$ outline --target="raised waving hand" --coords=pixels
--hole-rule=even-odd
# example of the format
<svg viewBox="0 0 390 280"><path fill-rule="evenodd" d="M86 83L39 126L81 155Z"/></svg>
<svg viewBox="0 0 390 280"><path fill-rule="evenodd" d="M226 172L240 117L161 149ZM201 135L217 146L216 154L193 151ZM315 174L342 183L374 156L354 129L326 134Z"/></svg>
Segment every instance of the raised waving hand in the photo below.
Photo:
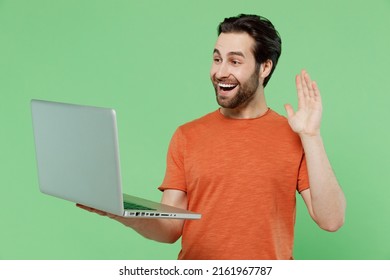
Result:
<svg viewBox="0 0 390 280"><path fill-rule="evenodd" d="M311 80L309 74L303 69L302 72L296 76L296 85L298 100L298 108L295 112L290 104L286 104L285 107L287 113L288 121L293 131L297 133L302 136L315 136L320 134L320 127L322 115L322 104L320 92L316 82Z"/></svg>

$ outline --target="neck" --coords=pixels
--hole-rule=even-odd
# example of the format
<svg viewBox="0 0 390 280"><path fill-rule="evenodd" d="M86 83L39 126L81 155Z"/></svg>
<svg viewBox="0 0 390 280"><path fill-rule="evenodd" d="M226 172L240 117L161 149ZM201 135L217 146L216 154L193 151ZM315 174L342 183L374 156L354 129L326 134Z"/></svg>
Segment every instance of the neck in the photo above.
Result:
<svg viewBox="0 0 390 280"><path fill-rule="evenodd" d="M220 112L225 116L230 118L239 119L249 119L261 117L263 115L268 111L268 107L265 100L264 91L259 91L254 97L254 98L247 103L240 106L236 108L221 108Z"/></svg>

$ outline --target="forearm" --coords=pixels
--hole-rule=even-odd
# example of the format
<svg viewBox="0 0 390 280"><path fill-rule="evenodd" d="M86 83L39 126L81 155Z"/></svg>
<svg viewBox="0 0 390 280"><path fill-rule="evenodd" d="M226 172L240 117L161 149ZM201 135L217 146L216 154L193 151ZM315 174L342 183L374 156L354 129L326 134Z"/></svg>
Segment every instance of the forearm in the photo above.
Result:
<svg viewBox="0 0 390 280"><path fill-rule="evenodd" d="M182 235L183 220L163 219L156 219L134 218L127 218L119 216L102 211L82 205L76 204L78 207L93 213L108 217L123 224L124 225L133 229L138 233L146 238L160 242L167 243L174 243Z"/></svg>
<svg viewBox="0 0 390 280"><path fill-rule="evenodd" d="M322 139L320 135L313 136L301 136L301 139L305 153L309 177L312 213L313 218L321 228L331 231L335 231L343 225L344 221L346 204L344 195L333 171L325 150Z"/></svg>
<svg viewBox="0 0 390 280"><path fill-rule="evenodd" d="M183 220L163 219L152 219L136 218L132 218L114 217L114 219L131 228L144 237L153 240L160 242L167 243L173 243L179 239L181 235L182 231L183 224Z"/></svg>

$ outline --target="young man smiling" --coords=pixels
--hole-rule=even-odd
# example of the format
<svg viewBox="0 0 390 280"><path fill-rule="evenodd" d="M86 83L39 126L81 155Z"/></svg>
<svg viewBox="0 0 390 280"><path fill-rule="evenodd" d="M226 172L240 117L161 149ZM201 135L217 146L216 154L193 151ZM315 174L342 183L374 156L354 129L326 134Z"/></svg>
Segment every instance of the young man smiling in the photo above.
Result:
<svg viewBox="0 0 390 280"><path fill-rule="evenodd" d="M264 90L275 68L281 52L281 40L273 25L265 18L253 15L242 15L226 19L219 25L217 41L214 48L210 75L220 109L179 127L173 136L168 150L166 175L159 189L163 191L162 202L171 205L202 213L202 219L198 221L130 219L115 216L85 207L83 208L112 218L132 228L147 238L163 242L174 242L182 236L182 248L178 259L292 259L296 200L296 191L301 194L314 221L322 228L329 231L337 231L344 222L345 198L329 163L320 134L320 126L322 115L322 104L318 87L305 70L295 77L298 96L298 109L295 113L290 104L285 106L288 118L282 117L267 106Z"/></svg>
<svg viewBox="0 0 390 280"><path fill-rule="evenodd" d="M215 90L218 104L222 107L221 111L225 116L235 118L251 118L259 116L267 111L268 108L265 101L264 94L260 91L262 87L259 87L260 81L260 76L263 80L269 73L270 63L261 65L258 68L252 49L255 43L253 38L248 33L221 33L218 39L214 50L213 59L213 63L211 69L211 77ZM263 73L259 76L259 70ZM250 114L249 111L255 111Z"/></svg>

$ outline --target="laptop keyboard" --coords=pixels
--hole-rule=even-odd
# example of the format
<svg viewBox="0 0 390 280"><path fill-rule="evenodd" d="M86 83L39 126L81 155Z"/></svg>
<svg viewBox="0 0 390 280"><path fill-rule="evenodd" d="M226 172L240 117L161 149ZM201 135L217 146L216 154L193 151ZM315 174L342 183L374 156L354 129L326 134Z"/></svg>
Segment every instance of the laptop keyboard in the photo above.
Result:
<svg viewBox="0 0 390 280"><path fill-rule="evenodd" d="M147 207L137 204L128 202L124 202L124 208L130 210L157 210L152 208Z"/></svg>

